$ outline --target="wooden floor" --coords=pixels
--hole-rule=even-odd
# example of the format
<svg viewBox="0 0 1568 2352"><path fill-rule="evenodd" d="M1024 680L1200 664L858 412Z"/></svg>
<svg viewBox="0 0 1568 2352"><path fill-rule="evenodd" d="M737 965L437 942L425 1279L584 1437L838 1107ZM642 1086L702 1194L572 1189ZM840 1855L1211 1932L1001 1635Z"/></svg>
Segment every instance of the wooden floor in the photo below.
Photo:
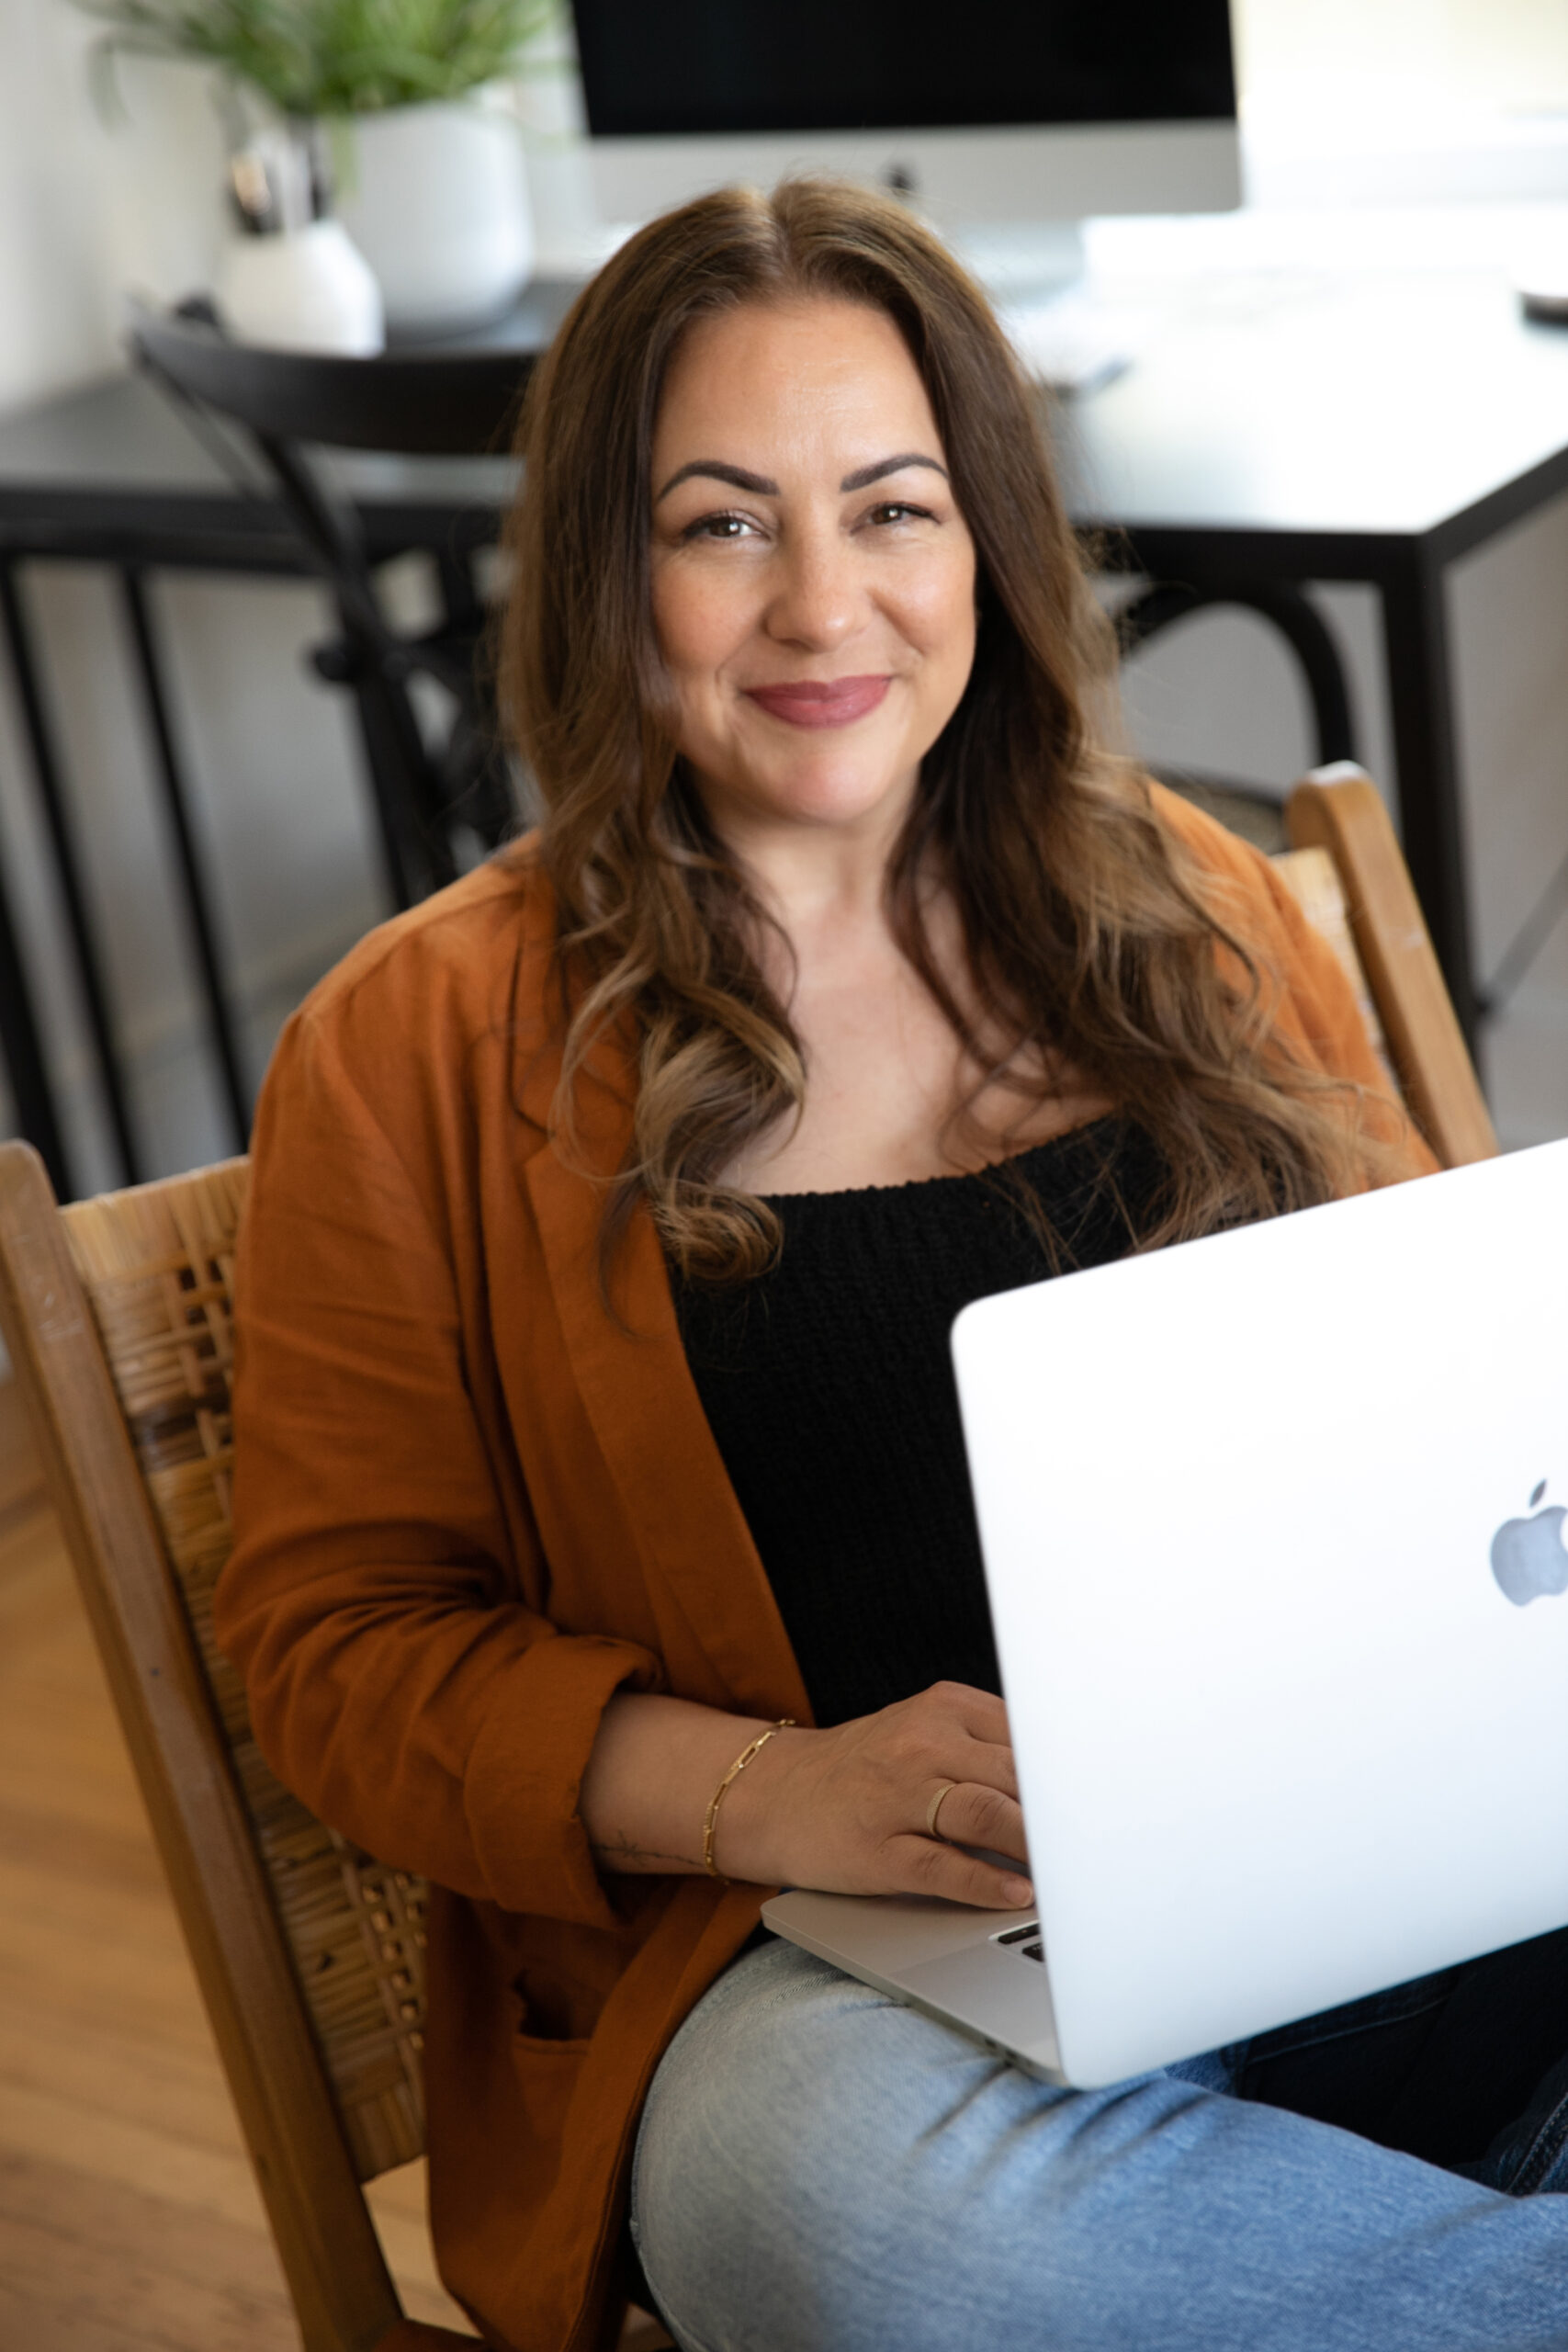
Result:
<svg viewBox="0 0 1568 2352"><path fill-rule="evenodd" d="M14 1389L0 1382L0 2352L298 2352L299 2340L212 2043L58 1532L41 1491ZM372 2185L369 2193L389 2263L410 2313L463 2330L468 2323L437 2284L423 2214L423 2165L411 2165ZM622 2352L670 2343L646 2321L627 2335Z"/></svg>

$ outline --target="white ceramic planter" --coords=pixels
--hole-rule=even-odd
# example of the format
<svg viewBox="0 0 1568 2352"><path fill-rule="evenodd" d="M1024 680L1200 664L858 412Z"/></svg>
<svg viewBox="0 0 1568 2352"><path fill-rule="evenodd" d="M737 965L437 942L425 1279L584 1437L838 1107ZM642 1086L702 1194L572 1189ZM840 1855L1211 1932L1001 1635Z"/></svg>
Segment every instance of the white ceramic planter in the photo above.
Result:
<svg viewBox="0 0 1568 2352"><path fill-rule="evenodd" d="M393 333L431 335L482 322L503 311L527 282L534 262L534 236L521 134L513 115L479 92L464 101L423 104L347 119L331 126L339 179L336 210L380 282L388 327Z"/></svg>
<svg viewBox="0 0 1568 2352"><path fill-rule="evenodd" d="M242 341L263 345L364 356L379 352L384 342L381 299L375 277L337 220L321 220L295 232L233 238L221 255L214 291L220 311L230 331Z"/></svg>

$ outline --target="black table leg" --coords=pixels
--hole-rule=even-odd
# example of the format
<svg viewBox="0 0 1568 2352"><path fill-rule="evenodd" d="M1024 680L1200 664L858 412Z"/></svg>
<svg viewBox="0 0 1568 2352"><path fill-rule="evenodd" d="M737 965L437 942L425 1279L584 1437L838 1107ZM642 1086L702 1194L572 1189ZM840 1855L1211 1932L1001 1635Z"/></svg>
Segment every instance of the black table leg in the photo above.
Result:
<svg viewBox="0 0 1568 2352"><path fill-rule="evenodd" d="M175 745L170 709L141 572L129 566L121 571L125 605L156 755L156 765L175 848L186 914L199 967L209 1033L216 1054L237 1148L243 1151L248 1143L251 1108L217 945L207 882L189 815L189 801Z"/></svg>
<svg viewBox="0 0 1568 2352"><path fill-rule="evenodd" d="M1382 583L1383 625L1404 853L1461 1029L1473 1052L1477 1035L1478 1006L1472 967L1456 748L1448 625L1441 568L1416 548L1403 548Z"/></svg>
<svg viewBox="0 0 1568 2352"><path fill-rule="evenodd" d="M70 1201L74 1193L25 965L4 878L0 875L0 1043L19 1131L41 1153L58 1199Z"/></svg>
<svg viewBox="0 0 1568 2352"><path fill-rule="evenodd" d="M61 770L43 703L41 685L14 568L0 560L0 624L6 640L41 807L50 840L86 1014L99 1065L101 1083L126 1182L139 1182L142 1170L128 1106L123 1073L62 790Z"/></svg>

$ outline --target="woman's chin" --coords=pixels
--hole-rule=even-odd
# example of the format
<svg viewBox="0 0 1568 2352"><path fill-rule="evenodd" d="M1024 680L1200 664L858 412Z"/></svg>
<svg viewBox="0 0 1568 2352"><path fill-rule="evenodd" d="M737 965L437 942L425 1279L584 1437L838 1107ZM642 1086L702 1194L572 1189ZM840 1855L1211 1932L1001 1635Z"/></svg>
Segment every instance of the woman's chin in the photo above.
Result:
<svg viewBox="0 0 1568 2352"><path fill-rule="evenodd" d="M699 775L699 784L714 819L722 827L727 817L750 830L791 827L880 834L886 827L901 822L914 787L918 768L903 768L891 773L882 764L869 771L863 764L829 761L803 763L785 771L730 778L716 786Z"/></svg>

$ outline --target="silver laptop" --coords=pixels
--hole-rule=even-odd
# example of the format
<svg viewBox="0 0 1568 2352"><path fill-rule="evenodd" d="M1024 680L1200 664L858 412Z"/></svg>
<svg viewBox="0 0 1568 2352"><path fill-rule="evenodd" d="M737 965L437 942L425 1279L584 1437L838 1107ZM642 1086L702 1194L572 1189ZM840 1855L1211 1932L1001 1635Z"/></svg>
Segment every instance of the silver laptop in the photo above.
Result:
<svg viewBox="0 0 1568 2352"><path fill-rule="evenodd" d="M764 1906L766 1924L849 1972L959 2026L1045 2077L1086 2087L1111 2083L1568 1923L1568 1141L984 1299L957 1317L953 1352L1039 1911L1017 1916L926 1902L787 1893Z"/></svg>

